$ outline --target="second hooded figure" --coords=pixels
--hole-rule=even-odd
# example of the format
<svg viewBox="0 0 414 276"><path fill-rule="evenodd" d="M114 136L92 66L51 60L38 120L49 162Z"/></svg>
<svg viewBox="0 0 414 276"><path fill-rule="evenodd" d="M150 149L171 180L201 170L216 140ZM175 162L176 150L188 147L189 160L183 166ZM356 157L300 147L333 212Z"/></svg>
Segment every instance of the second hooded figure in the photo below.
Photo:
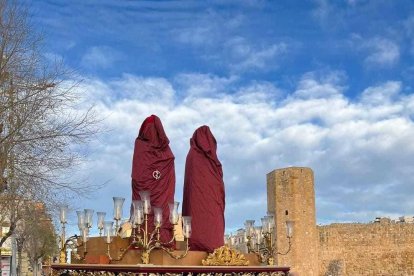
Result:
<svg viewBox="0 0 414 276"><path fill-rule="evenodd" d="M186 158L183 199L182 216L192 216L192 231L190 241L190 250L211 252L224 244L224 236L225 222L224 218L225 202L225 191L224 187L222 166L217 156L217 144L215 139L208 126L200 126L194 133L190 141L190 149Z"/></svg>

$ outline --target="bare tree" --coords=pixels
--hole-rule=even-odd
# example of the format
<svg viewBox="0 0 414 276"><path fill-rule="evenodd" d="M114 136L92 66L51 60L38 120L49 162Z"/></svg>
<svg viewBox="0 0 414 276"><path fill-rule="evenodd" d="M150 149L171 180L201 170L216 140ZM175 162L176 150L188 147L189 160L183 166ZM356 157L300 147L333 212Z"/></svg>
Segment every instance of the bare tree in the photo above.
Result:
<svg viewBox="0 0 414 276"><path fill-rule="evenodd" d="M79 107L78 96L75 91L73 83L68 82L68 72L64 70L62 64L48 62L42 54L41 49L42 36L30 25L27 9L16 1L10 0L0 0L0 223L7 221L10 225L10 231L0 239L0 248L3 243L14 231L18 222L22 217L20 206L27 201L34 202L41 201L51 206L64 195L72 193L84 194L91 187L83 183L73 182L73 179L66 177L83 156L78 149L97 131L95 118L90 109L83 111Z"/></svg>

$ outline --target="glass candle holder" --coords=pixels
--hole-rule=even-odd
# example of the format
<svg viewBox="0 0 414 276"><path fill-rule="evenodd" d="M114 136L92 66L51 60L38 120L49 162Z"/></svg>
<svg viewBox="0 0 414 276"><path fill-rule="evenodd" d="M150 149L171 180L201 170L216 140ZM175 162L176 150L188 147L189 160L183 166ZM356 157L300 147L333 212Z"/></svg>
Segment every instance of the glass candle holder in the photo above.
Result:
<svg viewBox="0 0 414 276"><path fill-rule="evenodd" d="M139 192L141 199L143 202L143 206L144 214L150 214L151 210L150 199L150 191L144 190L146 191L141 191Z"/></svg>
<svg viewBox="0 0 414 276"><path fill-rule="evenodd" d="M84 209L85 219L85 224L87 228L91 228L92 226L92 222L94 210L92 209Z"/></svg>
<svg viewBox="0 0 414 276"><path fill-rule="evenodd" d="M125 200L125 198L119 197L113 197L114 205L114 219L116 220L120 220L122 218L122 214L123 204Z"/></svg>
<svg viewBox="0 0 414 276"><path fill-rule="evenodd" d="M68 205L62 205L60 208L60 222L63 224L67 223L67 217L68 209Z"/></svg>
<svg viewBox="0 0 414 276"><path fill-rule="evenodd" d="M81 232L82 230L85 226L85 215L84 211L76 211L78 218L78 227Z"/></svg>
<svg viewBox="0 0 414 276"><path fill-rule="evenodd" d="M286 233L288 238L292 238L293 234L294 221L286 221Z"/></svg>
<svg viewBox="0 0 414 276"><path fill-rule="evenodd" d="M133 215L132 222L134 229L137 225L141 225L143 223L144 219L143 206L143 202L140 200L133 200Z"/></svg>
<svg viewBox="0 0 414 276"><path fill-rule="evenodd" d="M175 202L173 203L169 203L169 211L170 209L169 219L171 224L176 225L178 223L179 217L178 211L179 203L180 202Z"/></svg>
<svg viewBox="0 0 414 276"><path fill-rule="evenodd" d="M160 227L162 223L162 209L159 207L155 207L153 208L154 216L154 224L156 227Z"/></svg>
<svg viewBox="0 0 414 276"><path fill-rule="evenodd" d="M97 212L97 226L100 231L102 231L104 227L104 223L106 212Z"/></svg>
<svg viewBox="0 0 414 276"><path fill-rule="evenodd" d="M86 243L88 240L89 233L89 229L88 227L84 227L81 232L82 238L83 243Z"/></svg>
<svg viewBox="0 0 414 276"><path fill-rule="evenodd" d="M266 215L265 217L261 218L261 220L263 232L265 234L269 233L268 218Z"/></svg>
<svg viewBox="0 0 414 276"><path fill-rule="evenodd" d="M182 217L183 225L183 234L185 238L190 238L191 234L191 216L184 216Z"/></svg>
<svg viewBox="0 0 414 276"><path fill-rule="evenodd" d="M110 243L112 242L113 230L113 221L105 221L104 224L104 236L105 242L109 244Z"/></svg>
<svg viewBox="0 0 414 276"><path fill-rule="evenodd" d="M246 220L245 223L246 235L251 237L253 233L255 220Z"/></svg>
<svg viewBox="0 0 414 276"><path fill-rule="evenodd" d="M255 232L257 239L256 238L257 244L261 244L262 240L262 229L263 228L259 227L255 229Z"/></svg>
<svg viewBox="0 0 414 276"><path fill-rule="evenodd" d="M268 226L267 224L268 228L269 229L267 229L269 233L273 232L273 231L275 224L274 215L272 213L268 212L267 218Z"/></svg>

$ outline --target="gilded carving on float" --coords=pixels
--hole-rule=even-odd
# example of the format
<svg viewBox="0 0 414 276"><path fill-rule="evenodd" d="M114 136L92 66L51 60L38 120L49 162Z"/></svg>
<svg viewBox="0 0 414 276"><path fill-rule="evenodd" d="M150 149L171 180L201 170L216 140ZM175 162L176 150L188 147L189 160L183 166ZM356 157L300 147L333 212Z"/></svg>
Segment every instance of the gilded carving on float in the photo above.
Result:
<svg viewBox="0 0 414 276"><path fill-rule="evenodd" d="M242 253L225 245L221 247L216 249L213 253L209 254L206 259L202 260L202 265L207 266L248 266L249 262Z"/></svg>

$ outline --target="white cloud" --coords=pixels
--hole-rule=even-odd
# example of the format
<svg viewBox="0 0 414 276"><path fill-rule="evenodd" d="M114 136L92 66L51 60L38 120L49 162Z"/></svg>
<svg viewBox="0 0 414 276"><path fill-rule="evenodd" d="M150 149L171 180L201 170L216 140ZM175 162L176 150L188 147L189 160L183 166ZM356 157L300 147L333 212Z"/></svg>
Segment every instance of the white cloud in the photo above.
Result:
<svg viewBox="0 0 414 276"><path fill-rule="evenodd" d="M368 53L367 57L365 59L365 63L369 66L378 66L387 67L395 65L399 61L400 53L399 47L394 41L384 38L379 37L375 37L366 41L362 44L362 48L366 49Z"/></svg>
<svg viewBox="0 0 414 276"><path fill-rule="evenodd" d="M404 27L406 34L410 41L410 52L413 56L414 54L414 15L411 15L410 17L403 22Z"/></svg>
<svg viewBox="0 0 414 276"><path fill-rule="evenodd" d="M113 65L117 61L122 58L122 54L116 50L110 47L106 46L94 46L89 48L83 56L81 60L82 66L89 68L97 68L106 69Z"/></svg>
<svg viewBox="0 0 414 276"><path fill-rule="evenodd" d="M312 11L312 15L317 19L321 21L323 21L330 15L333 10L333 8L329 1L325 0L314 0L314 2L316 6L314 10Z"/></svg>
<svg viewBox="0 0 414 276"><path fill-rule="evenodd" d="M220 77L208 74L203 74L189 73L187 74L182 74L178 75L175 79L175 83L179 86L182 93L184 97L190 98L204 96L210 96L210 97L215 95L219 96L225 92L228 87L238 79L234 75L228 78Z"/></svg>
<svg viewBox="0 0 414 276"><path fill-rule="evenodd" d="M206 14L195 20L191 26L183 28L176 28L171 32L174 39L180 43L189 44L196 50L200 50L200 57L207 62L216 64L227 68L236 73L255 70L266 71L270 69L275 69L279 67L280 59L288 53L288 43L281 41L253 41L243 36L236 35L244 25L244 16L240 14L232 15L231 17L208 10Z"/></svg>
<svg viewBox="0 0 414 276"><path fill-rule="evenodd" d="M224 47L225 47L227 53L231 58L230 69L237 72L242 71L247 71L251 70L260 69L265 70L269 68L274 68L278 67L278 59L287 52L287 44L283 42L278 43L264 46L260 47L249 42L245 38L239 37L234 37L225 43Z"/></svg>
<svg viewBox="0 0 414 276"><path fill-rule="evenodd" d="M209 9L206 13L199 17L195 17L193 23L189 26L174 28L171 32L173 38L179 42L201 47L210 47L219 42L226 36L223 34L231 32L241 26L244 18L242 14L232 14L232 16L225 16Z"/></svg>
<svg viewBox="0 0 414 276"><path fill-rule="evenodd" d="M340 73L334 72L321 77L313 73L305 74L297 85L297 89L286 96L271 83L251 83L240 87L237 79L220 77L212 75L190 74L177 76L172 82L162 78L146 78L128 75L113 81L89 80L83 83L83 89L95 95L94 102L106 125L112 132L104 133L91 147L93 153L91 157L90 172L98 183L111 180L108 188L97 192L97 197L110 201L112 196L121 195L130 198L130 174L133 143L141 123L149 114L157 114L162 120L176 158L176 199L181 201L185 158L189 148L189 138L198 126L205 124L210 126L218 142L218 154L223 164L227 198L226 219L228 229L236 229L249 217L256 219L266 211L266 191L265 174L274 169L290 165L311 167L315 171L318 221L367 220L373 214L414 213L411 195L414 191L412 184L414 180L414 146L410 140L414 137L413 110L413 98L400 94L402 83L390 81L363 90L360 98L351 101L342 93L344 79ZM98 200L94 208L110 208Z"/></svg>
<svg viewBox="0 0 414 276"><path fill-rule="evenodd" d="M297 89L293 94L295 98L322 98L329 97L342 94L343 87L340 86L343 77L341 72L333 72L328 74L322 78L317 77L313 71L304 75L301 79L298 85Z"/></svg>
<svg viewBox="0 0 414 276"><path fill-rule="evenodd" d="M361 101L367 104L378 105L388 104L391 102L393 97L397 95L401 90L401 83L396 81L389 81L379 86L374 87L370 87L366 89L362 92Z"/></svg>

